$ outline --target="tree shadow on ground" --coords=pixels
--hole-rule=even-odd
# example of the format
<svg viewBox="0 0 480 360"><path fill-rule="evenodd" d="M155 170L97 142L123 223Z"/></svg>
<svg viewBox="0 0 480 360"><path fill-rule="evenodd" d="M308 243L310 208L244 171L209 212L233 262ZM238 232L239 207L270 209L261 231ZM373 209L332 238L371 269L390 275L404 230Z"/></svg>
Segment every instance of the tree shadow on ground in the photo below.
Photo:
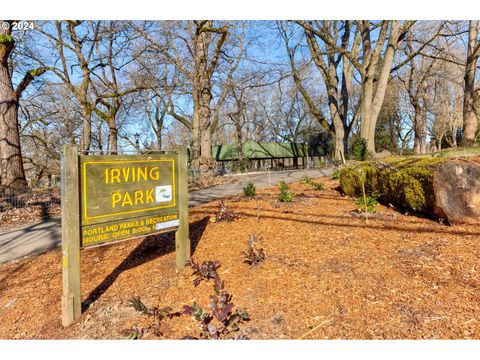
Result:
<svg viewBox="0 0 480 360"><path fill-rule="evenodd" d="M103 280L88 296L86 300L82 302L82 312L87 310L93 302L99 299L124 271L131 269L175 251L175 231L164 233L164 234L148 236ZM201 239L209 220L208 215L192 223L191 222L189 227L191 244L191 254L193 255L197 246Z"/></svg>

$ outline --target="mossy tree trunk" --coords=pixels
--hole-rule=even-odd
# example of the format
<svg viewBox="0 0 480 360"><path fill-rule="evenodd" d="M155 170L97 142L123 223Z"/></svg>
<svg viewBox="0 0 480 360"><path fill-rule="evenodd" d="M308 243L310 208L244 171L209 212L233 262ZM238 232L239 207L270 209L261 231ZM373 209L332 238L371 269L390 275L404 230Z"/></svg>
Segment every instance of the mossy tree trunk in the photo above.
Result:
<svg viewBox="0 0 480 360"><path fill-rule="evenodd" d="M379 196L379 200L386 204L392 204L403 209L448 220L451 224L460 223L470 219L480 219L480 161L478 157L473 157L469 159L458 159L423 157L409 157L405 158L392 158L385 160L362 163L342 169L340 179L340 184L344 193L349 196L360 197L363 193L362 185L367 193L376 192Z"/></svg>

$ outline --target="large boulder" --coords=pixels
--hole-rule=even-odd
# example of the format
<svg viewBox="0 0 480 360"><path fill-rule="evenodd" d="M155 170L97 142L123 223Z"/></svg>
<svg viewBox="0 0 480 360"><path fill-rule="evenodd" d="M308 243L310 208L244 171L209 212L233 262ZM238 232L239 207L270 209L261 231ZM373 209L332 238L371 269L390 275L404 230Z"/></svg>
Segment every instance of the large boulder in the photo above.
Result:
<svg viewBox="0 0 480 360"><path fill-rule="evenodd" d="M381 202L415 212L448 220L451 224L464 222L468 219L480 219L480 161L475 157L461 159L444 157L427 157L399 157L356 163L342 169L340 177L340 184L343 191L347 196L360 197L363 193L364 187L366 194L376 192Z"/></svg>

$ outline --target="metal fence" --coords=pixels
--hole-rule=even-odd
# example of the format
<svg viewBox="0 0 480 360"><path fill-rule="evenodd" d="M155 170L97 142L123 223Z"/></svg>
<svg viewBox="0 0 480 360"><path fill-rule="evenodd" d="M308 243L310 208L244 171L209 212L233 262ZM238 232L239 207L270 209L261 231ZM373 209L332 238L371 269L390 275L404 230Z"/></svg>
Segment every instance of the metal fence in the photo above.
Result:
<svg viewBox="0 0 480 360"><path fill-rule="evenodd" d="M25 221L37 219L46 219L60 214L60 206L61 202L60 197L60 189L56 188L52 188L48 189L33 189L27 192L23 192L19 193L15 192L0 192L0 222L6 221L9 219L13 221ZM20 209L26 209L29 211L17 211Z"/></svg>
<svg viewBox="0 0 480 360"><path fill-rule="evenodd" d="M242 165L237 161L225 161L217 162L214 171L214 175L227 175L239 173L252 172L275 171L310 169L325 167L330 165L334 162L325 157L318 156L310 157L298 158L297 159L291 158L269 159L253 159L251 160L247 159Z"/></svg>

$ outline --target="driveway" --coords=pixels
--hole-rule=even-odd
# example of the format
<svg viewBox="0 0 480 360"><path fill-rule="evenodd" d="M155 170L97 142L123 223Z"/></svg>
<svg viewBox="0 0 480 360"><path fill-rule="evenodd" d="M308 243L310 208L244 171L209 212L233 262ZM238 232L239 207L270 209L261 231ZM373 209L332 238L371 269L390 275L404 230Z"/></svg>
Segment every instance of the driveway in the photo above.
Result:
<svg viewBox="0 0 480 360"><path fill-rule="evenodd" d="M48 221L42 222L4 233L0 235L0 263L3 263L20 258L53 249L61 245L61 218L55 218ZM220 185L195 191L189 192L189 207L204 204L217 199L237 194L241 192L246 183L251 182L259 189L265 188L276 185L279 181L292 182L298 181L304 176L308 176L313 178L325 176L330 176L333 171L332 167L323 169L305 170L295 170L265 173L267 172L234 175L239 179L237 183Z"/></svg>

